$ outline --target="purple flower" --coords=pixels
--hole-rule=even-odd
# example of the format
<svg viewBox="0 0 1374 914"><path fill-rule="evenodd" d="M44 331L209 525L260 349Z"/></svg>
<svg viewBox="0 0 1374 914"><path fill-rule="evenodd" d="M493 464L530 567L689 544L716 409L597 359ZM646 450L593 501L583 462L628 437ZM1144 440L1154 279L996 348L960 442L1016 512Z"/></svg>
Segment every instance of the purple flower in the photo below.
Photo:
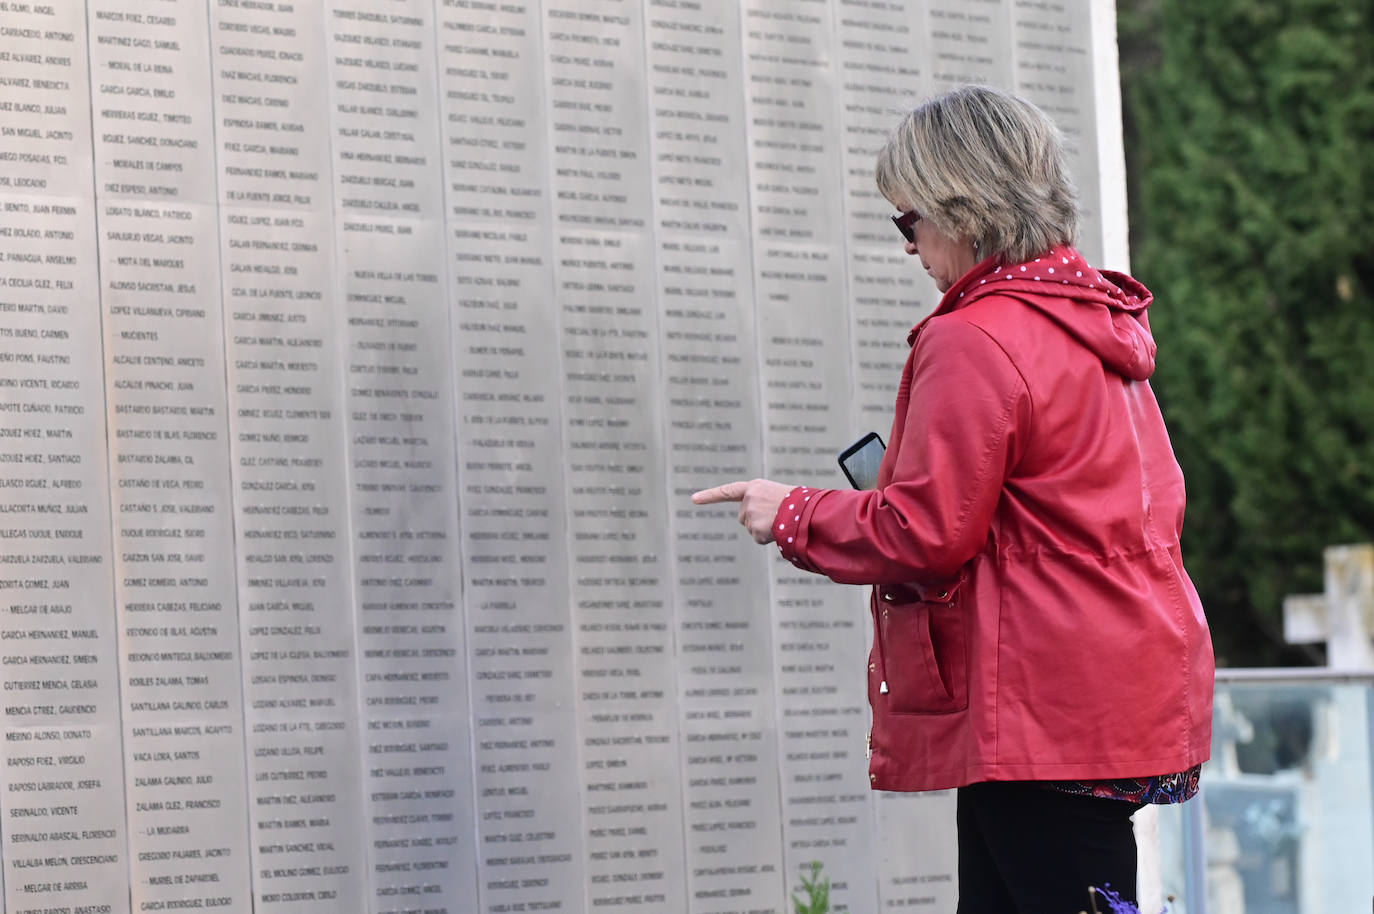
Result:
<svg viewBox="0 0 1374 914"><path fill-rule="evenodd" d="M1103 888L1091 887L1090 894L1100 895L1105 898L1110 907L1109 914L1141 914L1140 910L1134 903L1122 899L1120 894L1110 889L1110 884L1106 883ZM1168 914L1167 905L1159 914ZM1095 896L1093 910L1097 912Z"/></svg>

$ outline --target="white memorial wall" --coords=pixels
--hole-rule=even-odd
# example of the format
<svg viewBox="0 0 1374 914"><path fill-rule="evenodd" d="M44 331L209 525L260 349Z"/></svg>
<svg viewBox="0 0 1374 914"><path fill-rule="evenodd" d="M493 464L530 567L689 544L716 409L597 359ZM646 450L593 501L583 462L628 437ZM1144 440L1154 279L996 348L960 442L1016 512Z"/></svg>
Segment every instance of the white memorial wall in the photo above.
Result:
<svg viewBox="0 0 1374 914"><path fill-rule="evenodd" d="M871 182L873 156L904 107L970 80L1012 87L1040 103L1066 130L1086 216L1080 247L1095 263L1124 267L1124 204L1111 2L1023 0L3 0L0 4L0 678L3 682L0 873L9 914L202 910L277 912L787 912L802 869L820 860L837 911L952 909L951 795L874 795L866 783L865 595L798 571L749 540L727 510L691 506L691 491L738 477L842 485L833 456L863 431L886 432L909 329L939 297L902 245Z"/></svg>

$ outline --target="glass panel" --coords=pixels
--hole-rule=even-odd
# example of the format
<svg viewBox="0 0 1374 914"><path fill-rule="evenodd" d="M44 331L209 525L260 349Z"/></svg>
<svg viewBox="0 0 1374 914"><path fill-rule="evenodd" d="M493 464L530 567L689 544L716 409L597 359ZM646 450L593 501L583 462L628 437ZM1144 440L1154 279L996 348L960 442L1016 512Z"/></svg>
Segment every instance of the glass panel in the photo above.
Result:
<svg viewBox="0 0 1374 914"><path fill-rule="evenodd" d="M1189 897L1186 867L1193 833L1204 835L1206 914L1316 914L1320 912L1366 910L1374 893L1374 779L1371 769L1371 734L1374 721L1374 690L1369 683L1307 681L1219 683L1216 694L1212 758L1203 770L1203 804L1199 810L1168 808L1160 818L1164 893L1176 895L1175 914L1199 914L1197 895ZM1199 828L1189 829L1190 812L1203 818Z"/></svg>

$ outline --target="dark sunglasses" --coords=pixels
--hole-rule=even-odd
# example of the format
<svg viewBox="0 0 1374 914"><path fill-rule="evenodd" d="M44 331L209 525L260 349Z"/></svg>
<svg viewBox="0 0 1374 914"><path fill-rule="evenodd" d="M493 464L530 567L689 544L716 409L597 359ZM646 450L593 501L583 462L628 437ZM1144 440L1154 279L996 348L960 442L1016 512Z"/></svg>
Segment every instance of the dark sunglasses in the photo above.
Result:
<svg viewBox="0 0 1374 914"><path fill-rule="evenodd" d="M914 243L914 225L920 218L919 214L914 210L895 216L891 216L892 220L907 242Z"/></svg>

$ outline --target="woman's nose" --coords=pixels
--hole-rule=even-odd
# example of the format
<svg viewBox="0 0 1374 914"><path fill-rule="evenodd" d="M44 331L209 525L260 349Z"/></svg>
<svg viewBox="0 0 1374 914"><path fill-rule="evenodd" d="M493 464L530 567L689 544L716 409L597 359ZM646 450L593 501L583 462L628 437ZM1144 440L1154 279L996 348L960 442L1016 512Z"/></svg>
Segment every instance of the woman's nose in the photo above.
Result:
<svg viewBox="0 0 1374 914"><path fill-rule="evenodd" d="M905 242L904 250L909 255L916 255L918 252L917 244L913 241Z"/></svg>

